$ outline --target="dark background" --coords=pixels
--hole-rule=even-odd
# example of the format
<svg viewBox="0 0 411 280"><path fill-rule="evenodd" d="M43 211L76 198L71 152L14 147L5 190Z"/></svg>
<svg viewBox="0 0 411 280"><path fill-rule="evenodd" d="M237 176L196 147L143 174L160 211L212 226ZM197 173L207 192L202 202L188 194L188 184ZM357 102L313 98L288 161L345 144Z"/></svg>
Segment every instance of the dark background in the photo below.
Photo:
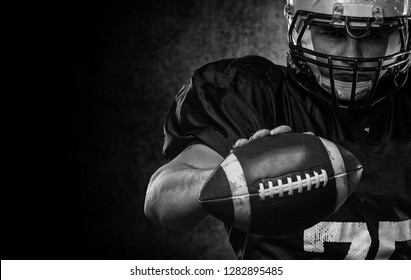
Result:
<svg viewBox="0 0 411 280"><path fill-rule="evenodd" d="M58 73L65 79L58 87L57 93L67 92L58 99L63 105L57 108L64 116L62 121L53 120L54 114L46 117L52 124L49 131L63 127L61 142L46 141L50 158L58 158L58 161L47 160L47 165L41 168L44 172L37 172L30 191L22 193L17 188L9 199L14 206L7 209L6 220L3 259L234 259L222 223L211 217L194 229L184 233L171 230L152 224L145 218L143 210L145 192L150 176L165 162L161 154L163 139L162 127L167 111L179 89L190 77L194 69L215 60L252 54L262 55L279 64L285 65L286 41L286 25L283 16L284 1L264 0L194 0L110 1L106 0L96 3L86 2L80 3L70 2L59 9L62 21L62 27L47 23L53 33L63 35L57 54L51 59L56 59L62 68Z"/></svg>

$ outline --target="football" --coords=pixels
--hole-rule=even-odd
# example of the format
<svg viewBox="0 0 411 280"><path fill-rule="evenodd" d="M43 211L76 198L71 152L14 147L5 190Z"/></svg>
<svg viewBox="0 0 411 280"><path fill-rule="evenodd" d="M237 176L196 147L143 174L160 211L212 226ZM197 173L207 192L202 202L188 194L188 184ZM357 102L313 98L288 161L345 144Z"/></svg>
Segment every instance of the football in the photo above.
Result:
<svg viewBox="0 0 411 280"><path fill-rule="evenodd" d="M242 231L264 235L282 235L297 232L310 227L326 218L337 210L349 196L357 185L361 178L363 168L358 159L348 150L328 140L312 135L296 133L286 133L259 138L240 147L228 155L214 171L204 184L200 192L199 200L204 209L212 215L227 224Z"/></svg>

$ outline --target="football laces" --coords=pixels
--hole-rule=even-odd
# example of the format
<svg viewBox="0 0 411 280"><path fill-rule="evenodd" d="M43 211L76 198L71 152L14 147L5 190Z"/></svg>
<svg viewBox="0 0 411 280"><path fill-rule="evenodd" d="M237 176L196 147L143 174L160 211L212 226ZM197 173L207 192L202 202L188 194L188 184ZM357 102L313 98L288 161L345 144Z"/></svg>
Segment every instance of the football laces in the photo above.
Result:
<svg viewBox="0 0 411 280"><path fill-rule="evenodd" d="M287 177L287 183L283 183L281 179L277 179L276 182L268 179L265 183L259 182L259 195L262 200L264 200L267 198L273 198L276 196L283 197L285 193L289 195L293 195L295 191L297 193L301 193L305 190L310 191L313 189L317 189L321 187L325 187L328 182L328 177L327 172L323 169L321 169L321 173L314 171L312 177L309 173L304 173L305 178L303 179L301 175L296 175L296 180L293 181L291 177Z"/></svg>

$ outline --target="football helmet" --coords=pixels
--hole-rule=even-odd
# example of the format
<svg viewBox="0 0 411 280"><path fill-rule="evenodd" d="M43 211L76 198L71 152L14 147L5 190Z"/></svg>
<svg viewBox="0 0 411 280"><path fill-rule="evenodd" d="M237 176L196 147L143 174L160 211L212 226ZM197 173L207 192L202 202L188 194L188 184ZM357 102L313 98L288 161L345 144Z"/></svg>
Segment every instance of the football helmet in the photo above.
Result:
<svg viewBox="0 0 411 280"><path fill-rule="evenodd" d="M406 82L411 62L410 40L411 10L410 4L411 0L287 0L284 12L288 25L289 51L287 57L288 64L291 69L291 77L306 90L328 102L347 109L364 109L370 107L399 90ZM340 42L352 41L361 51L354 52L349 55L345 52L338 52L333 46L333 41ZM322 47L317 45L313 41L315 30L319 30L331 39ZM375 55L376 44L380 49L379 55Z"/></svg>

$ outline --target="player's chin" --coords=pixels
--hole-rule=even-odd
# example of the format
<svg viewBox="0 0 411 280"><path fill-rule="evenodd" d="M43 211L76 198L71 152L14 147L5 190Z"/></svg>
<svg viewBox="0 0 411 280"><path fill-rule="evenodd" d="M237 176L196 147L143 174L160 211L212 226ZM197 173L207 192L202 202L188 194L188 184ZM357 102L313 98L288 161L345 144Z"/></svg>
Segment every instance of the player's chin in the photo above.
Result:
<svg viewBox="0 0 411 280"><path fill-rule="evenodd" d="M345 102L349 102L351 99L351 93L349 92L337 92L337 97L339 101ZM367 90L366 90L359 92L355 93L354 101L357 102L363 101L367 93Z"/></svg>
<svg viewBox="0 0 411 280"><path fill-rule="evenodd" d="M353 83L354 81L354 74L352 73L339 73L334 75L334 79L337 81L349 83ZM362 74L362 73L357 75L357 82L365 82L372 81L374 77L374 75L366 74Z"/></svg>
<svg viewBox="0 0 411 280"><path fill-rule="evenodd" d="M365 82L372 81L374 78L376 73L372 71L358 71L356 79L354 76L354 71L337 70L333 70L333 75L334 81L338 82L349 83L353 83L355 79L357 83L358 82ZM320 67L319 68L320 74L324 77L330 79L330 73L328 68ZM347 65L335 65L338 66L347 67Z"/></svg>

